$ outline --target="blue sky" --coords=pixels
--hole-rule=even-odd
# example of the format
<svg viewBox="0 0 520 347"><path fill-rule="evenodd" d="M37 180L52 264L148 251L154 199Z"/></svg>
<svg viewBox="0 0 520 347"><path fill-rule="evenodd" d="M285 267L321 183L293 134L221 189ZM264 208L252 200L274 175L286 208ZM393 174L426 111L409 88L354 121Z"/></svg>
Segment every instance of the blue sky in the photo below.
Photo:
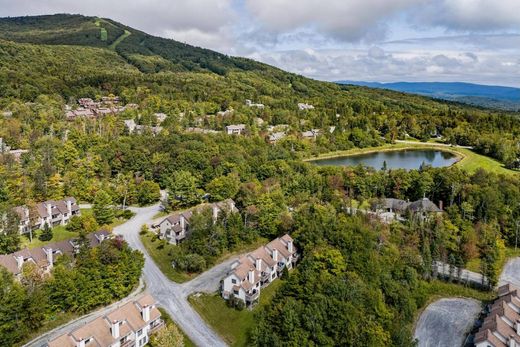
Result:
<svg viewBox="0 0 520 347"><path fill-rule="evenodd" d="M520 0L168 0L92 0L88 1L66 0L24 0L10 1L0 0L0 16L11 16L69 12L108 17L153 34L213 49L231 55L245 56L314 78L325 80L409 81L460 81L520 87Z"/></svg>

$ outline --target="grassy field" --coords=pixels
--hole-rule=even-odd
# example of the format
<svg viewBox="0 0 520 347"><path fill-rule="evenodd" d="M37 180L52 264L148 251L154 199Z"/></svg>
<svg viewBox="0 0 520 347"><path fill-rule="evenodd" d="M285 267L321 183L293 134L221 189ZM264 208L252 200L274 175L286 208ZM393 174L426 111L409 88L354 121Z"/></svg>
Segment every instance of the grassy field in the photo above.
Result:
<svg viewBox="0 0 520 347"><path fill-rule="evenodd" d="M171 280L178 283L182 283L190 280L195 277L198 273L189 274L184 272L179 271L173 268L171 264L172 260L170 253L176 246L163 241L156 238L154 233L150 232L144 235L140 235L140 238L147 252L163 273ZM251 251L266 243L266 239L259 239L258 241L250 245L246 245L233 252L229 252L224 254L217 259L213 262L217 264L231 257L247 252Z"/></svg>
<svg viewBox="0 0 520 347"><path fill-rule="evenodd" d="M171 262L171 257L169 253L172 248L177 246L169 244L164 244L161 240L155 239L154 241L155 235L151 232L144 235L140 235L141 242L142 242L147 252L157 265L160 269L163 274L171 280L178 283L182 283L187 281L193 278L196 274L188 274L178 271L172 267Z"/></svg>
<svg viewBox="0 0 520 347"><path fill-rule="evenodd" d="M459 157L460 159L455 165L469 172L473 172L480 168L496 173L509 175L520 174L520 172L507 169L499 161L476 153L469 149L457 147L444 146L440 144L416 142L418 143L408 143L386 144L378 147L362 148L358 148L344 151L340 151L325 153L316 157L304 159L307 161L311 161L317 159L325 159L345 156L365 154L379 152L412 149L434 149L449 152Z"/></svg>
<svg viewBox="0 0 520 347"><path fill-rule="evenodd" d="M218 294L208 295L209 294L193 295L189 297L189 301L194 308L209 325L231 346L236 347L247 346L249 332L254 325L254 314L264 306L270 303L276 292L283 283L283 281L278 279L269 286L261 290L260 302L252 311L248 310L239 311L228 307L225 300Z"/></svg>
<svg viewBox="0 0 520 347"><path fill-rule="evenodd" d="M47 241L42 241L37 238L42 232L41 230L37 230L33 232L32 239L32 243L30 240L29 234L23 235L21 238L21 248L29 248L29 249L43 246L50 243L58 242L78 237L78 233L74 232L67 231L65 226L60 225L56 227L52 228L53 236L51 240ZM102 229L112 230L113 228L126 222L126 219L122 218L117 218L109 225L103 226ZM93 214L92 209L81 209L81 215L84 216Z"/></svg>
<svg viewBox="0 0 520 347"><path fill-rule="evenodd" d="M125 30L124 34L117 38L109 47L111 50L115 50L118 45L126 38L132 34L127 30Z"/></svg>

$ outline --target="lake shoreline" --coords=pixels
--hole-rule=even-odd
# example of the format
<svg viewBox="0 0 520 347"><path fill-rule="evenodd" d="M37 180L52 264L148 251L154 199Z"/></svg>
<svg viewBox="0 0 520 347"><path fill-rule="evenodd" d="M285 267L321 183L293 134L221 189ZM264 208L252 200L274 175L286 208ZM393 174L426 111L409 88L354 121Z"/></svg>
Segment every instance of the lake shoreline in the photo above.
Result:
<svg viewBox="0 0 520 347"><path fill-rule="evenodd" d="M322 154L315 157L302 159L303 161L313 163L319 165L318 162L323 160L327 160L339 158L348 158L380 153L391 152L421 151L428 150L447 153L453 155L454 159L453 163L442 167L450 167L459 163L465 159L468 155L456 150L456 147L452 147L427 143L420 143L414 144L386 144L382 146L366 148L359 148L341 151L331 152ZM336 165L339 166L357 166L355 165Z"/></svg>

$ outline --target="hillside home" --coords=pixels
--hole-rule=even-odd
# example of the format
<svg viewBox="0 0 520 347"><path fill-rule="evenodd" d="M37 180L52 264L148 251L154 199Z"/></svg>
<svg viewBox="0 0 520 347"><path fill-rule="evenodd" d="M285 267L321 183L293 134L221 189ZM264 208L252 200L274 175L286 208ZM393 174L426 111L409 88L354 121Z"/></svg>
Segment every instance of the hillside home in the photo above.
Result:
<svg viewBox="0 0 520 347"><path fill-rule="evenodd" d="M221 293L223 298L227 300L233 297L244 301L247 307L251 307L259 300L261 289L267 286L273 281L280 276L284 268L291 270L294 266L298 258L298 254L291 237L287 234L278 238L248 254L239 258L231 264L231 270L226 277L222 280Z"/></svg>
<svg viewBox="0 0 520 347"><path fill-rule="evenodd" d="M391 213L397 216L401 216L408 213L419 219L424 220L428 218L432 215L442 212L442 201L440 204L440 208L427 198L425 198L412 202L391 198L387 198L379 200L376 204L375 209L376 212Z"/></svg>
<svg viewBox="0 0 520 347"><path fill-rule="evenodd" d="M14 208L20 219L19 229L21 235L37 229L43 229L46 224L52 227L60 225L66 225L73 216L80 215L80 209L75 198L71 197L68 197L58 201L47 201L36 204L32 212L31 212L28 206L19 206Z"/></svg>
<svg viewBox="0 0 520 347"><path fill-rule="evenodd" d="M299 110L313 110L315 107L313 105L305 103L298 103L298 106Z"/></svg>
<svg viewBox="0 0 520 347"><path fill-rule="evenodd" d="M244 134L246 129L246 125L244 124L238 124L234 125L230 125L225 127L226 133L229 135L237 135Z"/></svg>
<svg viewBox="0 0 520 347"><path fill-rule="evenodd" d="M254 103L250 100L248 98L245 102L246 106L251 107L256 107L262 109L266 106L265 105L260 103Z"/></svg>
<svg viewBox="0 0 520 347"><path fill-rule="evenodd" d="M321 130L319 129L312 129L308 131L306 131L301 133L301 137L304 139L309 139L314 140L321 134Z"/></svg>
<svg viewBox="0 0 520 347"><path fill-rule="evenodd" d="M158 135L164 129L160 126L154 126L140 125L136 123L133 119L129 119L124 121L125 126L127 129L129 134L133 134L134 133L138 134L142 134L146 132L146 131L150 131L154 137L155 136Z"/></svg>
<svg viewBox="0 0 520 347"><path fill-rule="evenodd" d="M95 319L69 332L58 337L47 344L48 347L137 347L145 346L150 341L150 335L161 329L164 325L160 312L157 307L157 302L151 295L145 294L139 298L123 305L102 316Z"/></svg>
<svg viewBox="0 0 520 347"><path fill-rule="evenodd" d="M26 150L18 149L13 149L4 142L3 138L0 137L0 156L4 155L8 155L13 156L14 160L18 161L21 159L21 155L30 151Z"/></svg>
<svg viewBox="0 0 520 347"><path fill-rule="evenodd" d="M165 239L170 243L176 245L183 241L189 234L189 228L190 220L194 212L201 212L205 209L211 208L213 221L216 222L220 214L225 211L233 213L239 212L231 198L220 202L200 205L189 210L172 214L167 217L158 224L154 226L160 230L158 232L161 239Z"/></svg>
<svg viewBox="0 0 520 347"><path fill-rule="evenodd" d="M42 275L48 274L53 267L53 265L58 256L65 255L72 257L79 251L77 238L48 244L44 246L31 249L26 248L17 252L0 256L0 266L2 266L12 273L16 278L20 279L21 277L24 264L31 263L35 264ZM87 234L87 238L89 242L90 247L96 247L104 241L113 237L108 231L100 231L93 233Z"/></svg>
<svg viewBox="0 0 520 347"><path fill-rule="evenodd" d="M156 118L158 124L159 122L159 124L164 122L168 117L165 113L155 113L154 115Z"/></svg>
<svg viewBox="0 0 520 347"><path fill-rule="evenodd" d="M282 139L286 136L285 132L276 132L269 135L269 142L271 143L275 143L281 140Z"/></svg>
<svg viewBox="0 0 520 347"><path fill-rule="evenodd" d="M520 290L511 284L507 284L498 288L498 298L487 309L488 314L478 332L475 336L474 343L476 347L516 347L520 346Z"/></svg>

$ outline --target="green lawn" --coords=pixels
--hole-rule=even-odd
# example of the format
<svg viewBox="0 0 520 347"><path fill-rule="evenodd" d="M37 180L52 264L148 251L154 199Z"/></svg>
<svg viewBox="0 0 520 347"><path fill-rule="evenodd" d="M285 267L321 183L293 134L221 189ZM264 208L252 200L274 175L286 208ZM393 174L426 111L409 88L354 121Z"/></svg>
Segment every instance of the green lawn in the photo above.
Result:
<svg viewBox="0 0 520 347"><path fill-rule="evenodd" d="M225 300L218 294L197 294L189 297L189 301L194 308L209 325L231 346L235 347L248 346L248 341L249 333L254 324L254 314L264 306L270 303L276 292L283 283L281 279L277 279L269 286L261 290L260 301L258 305L251 311L246 309L241 311L228 307Z"/></svg>
<svg viewBox="0 0 520 347"><path fill-rule="evenodd" d="M199 274L197 273L193 273L189 274L175 269L171 266L172 258L169 252L178 247L163 241L156 238L154 233L150 232L144 235L140 235L140 238L147 252L157 265L166 277L175 282L182 283L191 280ZM213 262L217 264L233 256L252 251L253 250L266 243L265 239L261 238L251 245L245 245L233 252L229 252L224 254L217 259Z"/></svg>
<svg viewBox="0 0 520 347"><path fill-rule="evenodd" d="M41 241L37 238L42 232L41 230L37 230L33 232L32 239L31 243L29 234L21 235L21 249L26 248L33 249L31 248L41 247L50 243L58 242L78 237L78 233L74 232L67 231L65 226L60 225L56 227L52 228L53 236L51 240L47 241ZM123 218L115 218L113 222L109 225L101 227L111 230L115 227L124 223L127 220ZM88 215L92 215L93 213L92 209L81 209L81 215L85 216Z"/></svg>
<svg viewBox="0 0 520 347"><path fill-rule="evenodd" d="M187 274L183 272L178 271L172 267L171 262L171 257L168 252L177 246L167 243L160 241L162 240L155 239L155 235L150 232L144 235L140 235L141 242L142 242L147 252L157 265L160 269L162 273L171 280L178 283L182 283L187 281L191 279L196 275L193 274Z"/></svg>
<svg viewBox="0 0 520 347"><path fill-rule="evenodd" d="M365 154L369 153L389 151L411 149L434 149L452 153L460 157L460 159L455 165L469 172L473 172L480 168L500 174L505 174L509 175L514 174L520 174L519 171L510 170L505 168L503 164L496 160L476 153L474 151L464 148L443 146L432 143L417 142L416 144L407 143L387 144L378 147L362 148L358 148L344 151L340 151L325 153L313 158L308 158L304 161L311 161L317 159L322 159L353 155Z"/></svg>

